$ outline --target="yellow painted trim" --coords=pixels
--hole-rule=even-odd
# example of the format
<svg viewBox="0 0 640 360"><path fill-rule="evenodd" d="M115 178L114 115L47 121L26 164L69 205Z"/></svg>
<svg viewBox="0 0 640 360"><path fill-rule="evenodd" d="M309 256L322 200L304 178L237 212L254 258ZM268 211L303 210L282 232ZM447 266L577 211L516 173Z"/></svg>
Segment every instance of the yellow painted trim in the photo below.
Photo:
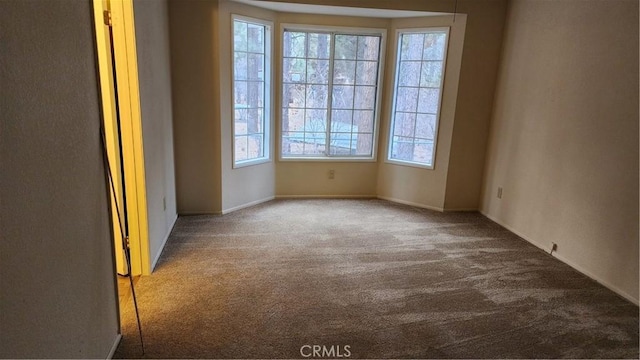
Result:
<svg viewBox="0 0 640 360"><path fill-rule="evenodd" d="M151 263L149 251L148 225L142 127L139 93L139 89L133 6L132 0L111 0L110 4L112 15L112 25L114 40L114 53L116 60L116 71L122 133L125 183L129 221L129 234L133 275L147 275L151 273Z"/></svg>
<svg viewBox="0 0 640 360"><path fill-rule="evenodd" d="M122 206L123 202L123 190L121 184L121 166L116 116L114 87L110 44L108 30L103 21L103 11L109 8L106 0L93 0L96 36L96 48L98 55L98 60L102 105L103 115L107 152L109 157L116 195L115 197L110 197L112 209L114 242L114 254L116 262L116 271L120 273L126 273L126 265L124 261L124 254L122 248L122 239L121 230L116 212L117 206Z"/></svg>

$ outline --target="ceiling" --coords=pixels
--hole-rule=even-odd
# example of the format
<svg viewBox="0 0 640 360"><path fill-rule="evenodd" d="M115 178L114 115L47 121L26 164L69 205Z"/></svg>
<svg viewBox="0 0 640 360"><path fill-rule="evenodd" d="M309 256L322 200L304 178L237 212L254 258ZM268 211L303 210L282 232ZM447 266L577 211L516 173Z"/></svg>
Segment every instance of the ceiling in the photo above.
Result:
<svg viewBox="0 0 640 360"><path fill-rule="evenodd" d="M279 12L306 13L312 14L329 15L352 16L384 18L398 18L415 17L434 16L449 15L449 13L415 11L382 9L353 7L317 5L269 1L248 0L232 0L234 1Z"/></svg>

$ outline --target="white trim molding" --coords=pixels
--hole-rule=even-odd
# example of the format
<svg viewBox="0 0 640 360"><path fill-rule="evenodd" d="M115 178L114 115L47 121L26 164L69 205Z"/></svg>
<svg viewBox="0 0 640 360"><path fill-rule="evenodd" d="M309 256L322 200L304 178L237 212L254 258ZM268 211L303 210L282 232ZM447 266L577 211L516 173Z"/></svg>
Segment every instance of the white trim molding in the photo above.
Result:
<svg viewBox="0 0 640 360"><path fill-rule="evenodd" d="M444 212L444 209L440 207L437 207L409 201L399 199L391 197L382 196L378 195L377 198L380 199L396 203L417 207L440 212Z"/></svg>
<svg viewBox="0 0 640 360"><path fill-rule="evenodd" d="M112 359L119 345L122 338L122 334L118 333L116 336L116 337L109 353L106 358L108 360Z"/></svg>

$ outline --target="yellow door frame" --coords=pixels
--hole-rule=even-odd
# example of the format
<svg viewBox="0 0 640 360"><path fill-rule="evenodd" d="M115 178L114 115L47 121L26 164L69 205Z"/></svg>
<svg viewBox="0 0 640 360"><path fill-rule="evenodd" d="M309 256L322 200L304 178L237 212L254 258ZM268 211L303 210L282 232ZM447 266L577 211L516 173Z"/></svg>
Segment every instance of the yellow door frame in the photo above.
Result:
<svg viewBox="0 0 640 360"><path fill-rule="evenodd" d="M115 59L115 72L117 84L117 97L121 128L122 162L129 229L129 243L131 258L131 275L147 275L151 273L151 264L149 248L147 207L142 128L140 103L134 17L133 0L93 0L96 28L97 48L105 121L108 116L114 117L113 96L114 92L111 68L111 50L104 24L104 12L109 11L113 38L113 55ZM110 97L105 101L106 96Z"/></svg>

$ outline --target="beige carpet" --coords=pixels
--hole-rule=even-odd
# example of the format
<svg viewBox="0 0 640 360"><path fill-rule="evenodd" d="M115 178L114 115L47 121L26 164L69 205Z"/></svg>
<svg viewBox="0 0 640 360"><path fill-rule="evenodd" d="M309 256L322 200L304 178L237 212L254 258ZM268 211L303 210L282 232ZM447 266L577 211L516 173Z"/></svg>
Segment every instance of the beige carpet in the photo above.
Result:
<svg viewBox="0 0 640 360"><path fill-rule="evenodd" d="M441 213L375 200L278 200L223 216L202 216L180 217L154 274L140 279L137 286L147 357L174 358L303 358L300 352L304 345L325 345L326 355L346 355L347 349L352 358L639 358L638 308L477 213ZM134 358L141 356L131 304L123 306L123 339L115 357ZM308 346L302 354L313 354Z"/></svg>

